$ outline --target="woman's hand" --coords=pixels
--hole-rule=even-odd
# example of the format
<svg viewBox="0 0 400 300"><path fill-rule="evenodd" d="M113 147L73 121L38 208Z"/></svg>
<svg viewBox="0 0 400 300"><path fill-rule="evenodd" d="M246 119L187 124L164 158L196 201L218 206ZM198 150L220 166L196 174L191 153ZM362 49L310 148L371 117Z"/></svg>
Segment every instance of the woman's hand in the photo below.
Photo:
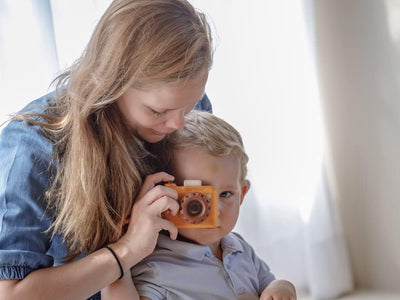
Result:
<svg viewBox="0 0 400 300"><path fill-rule="evenodd" d="M277 280L273 281L265 288L260 297L260 300L297 300L295 286L294 288L293 284L288 281L284 280Z"/></svg>
<svg viewBox="0 0 400 300"><path fill-rule="evenodd" d="M146 177L141 190L133 207L127 231L113 246L118 247L122 244L128 249L127 258L129 263L123 265L128 269L147 256L152 253L156 245L160 230L166 230L170 232L171 239L176 239L178 231L174 224L166 219L162 218L162 213L168 211L174 215L179 211L179 205L176 200L178 195L175 190L157 184L161 182L173 181L174 177L164 172L160 172Z"/></svg>

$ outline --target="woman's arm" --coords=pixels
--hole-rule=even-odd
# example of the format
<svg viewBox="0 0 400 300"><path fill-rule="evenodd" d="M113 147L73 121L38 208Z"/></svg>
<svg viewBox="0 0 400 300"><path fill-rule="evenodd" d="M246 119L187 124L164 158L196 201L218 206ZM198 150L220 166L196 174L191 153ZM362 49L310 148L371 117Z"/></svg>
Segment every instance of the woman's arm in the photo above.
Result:
<svg viewBox="0 0 400 300"><path fill-rule="evenodd" d="M138 293L133 283L130 273L124 275L122 279L115 282L105 288L101 291L101 296L103 300L110 300L114 299L123 300L127 299L132 300L137 300L142 299L144 298L140 298Z"/></svg>
<svg viewBox="0 0 400 300"><path fill-rule="evenodd" d="M55 300L86 299L114 282L120 277L121 273L119 266L111 252L107 249L100 249L79 260L61 266L44 268L32 272L21 280L0 280L0 295L2 300L24 300L39 299L44 300L48 299ZM125 276L130 276L130 268L152 252L156 244L159 230L169 230L172 238L176 239L178 229L170 222L161 218L161 213L166 210L170 210L174 214L178 211L179 206L176 200L176 191L156 184L163 181L170 181L174 180L173 176L160 172L147 177L132 211L130 224L126 233L116 242L108 246L113 249L123 268Z"/></svg>
<svg viewBox="0 0 400 300"><path fill-rule="evenodd" d="M67 300L74 299L86 299L114 281L120 276L120 269L111 253L106 249L101 249L79 260L62 266L45 268L34 271L22 280L0 280L0 295L2 300L59 299L63 299Z"/></svg>

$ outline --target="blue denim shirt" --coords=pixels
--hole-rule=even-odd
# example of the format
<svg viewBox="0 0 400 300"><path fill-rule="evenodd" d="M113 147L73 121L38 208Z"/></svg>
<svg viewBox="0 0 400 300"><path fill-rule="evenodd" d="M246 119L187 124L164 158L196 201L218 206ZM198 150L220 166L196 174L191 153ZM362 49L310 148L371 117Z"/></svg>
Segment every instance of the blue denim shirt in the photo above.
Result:
<svg viewBox="0 0 400 300"><path fill-rule="evenodd" d="M62 258L67 255L66 247L60 236L56 235L54 239L51 239L51 233L47 231L51 224L51 220L46 211L46 205L44 195L45 191L50 187L50 181L56 170L56 165L52 160L53 145L41 132L40 127L20 120L12 120L2 131L0 137L0 280L9 279L23 279L31 272L38 269L62 264ZM51 93L29 103L22 112L42 112L52 103L54 94ZM209 99L205 96L196 104L196 109L212 112L212 108ZM100 294L98 293L89 299L100 299Z"/></svg>

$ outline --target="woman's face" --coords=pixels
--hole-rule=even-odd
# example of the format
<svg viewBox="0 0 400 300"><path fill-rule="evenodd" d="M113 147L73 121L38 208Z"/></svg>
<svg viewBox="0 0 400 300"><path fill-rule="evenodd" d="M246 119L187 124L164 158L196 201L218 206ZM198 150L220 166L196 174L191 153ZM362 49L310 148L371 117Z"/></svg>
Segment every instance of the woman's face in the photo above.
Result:
<svg viewBox="0 0 400 300"><path fill-rule="evenodd" d="M117 104L122 114L129 126L136 131L138 135L146 141L152 143L160 142L167 134L184 127L184 115L191 111L194 107L198 100L202 98L208 76L208 72L203 72L195 77L187 80L184 79L175 83L164 83L156 85L146 86L142 88L130 88L117 100Z"/></svg>

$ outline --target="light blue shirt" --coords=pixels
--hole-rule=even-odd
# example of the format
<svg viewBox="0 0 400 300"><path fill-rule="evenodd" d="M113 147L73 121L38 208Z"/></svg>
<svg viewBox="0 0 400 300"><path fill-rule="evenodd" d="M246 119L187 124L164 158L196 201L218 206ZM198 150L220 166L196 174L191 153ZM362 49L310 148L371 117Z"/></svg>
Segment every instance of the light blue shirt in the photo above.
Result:
<svg viewBox="0 0 400 300"><path fill-rule="evenodd" d="M44 195L45 191L49 188L52 178L56 172L57 164L52 161L53 144L42 134L40 127L20 120L12 120L2 131L0 137L0 280L9 279L23 279L31 272L37 269L63 264L62 260L67 254L66 247L58 234L51 240L51 233L47 232L51 224L51 218L46 211L46 205ZM30 103L22 110L26 112L42 113L53 101L53 94L48 94ZM206 95L198 103L195 108L211 111L211 105ZM90 299L100 299L99 293Z"/></svg>
<svg viewBox="0 0 400 300"><path fill-rule="evenodd" d="M213 255L208 246L175 240L171 240L168 236L160 234L156 248L154 252L131 270L135 285L140 295L151 299L186 300L210 299L214 300L223 299L229 300L236 299L250 300L257 299L262 292L275 278L267 264L256 255L252 247L239 235L235 233L231 233L222 239L221 246L223 253L223 260L221 261Z"/></svg>

